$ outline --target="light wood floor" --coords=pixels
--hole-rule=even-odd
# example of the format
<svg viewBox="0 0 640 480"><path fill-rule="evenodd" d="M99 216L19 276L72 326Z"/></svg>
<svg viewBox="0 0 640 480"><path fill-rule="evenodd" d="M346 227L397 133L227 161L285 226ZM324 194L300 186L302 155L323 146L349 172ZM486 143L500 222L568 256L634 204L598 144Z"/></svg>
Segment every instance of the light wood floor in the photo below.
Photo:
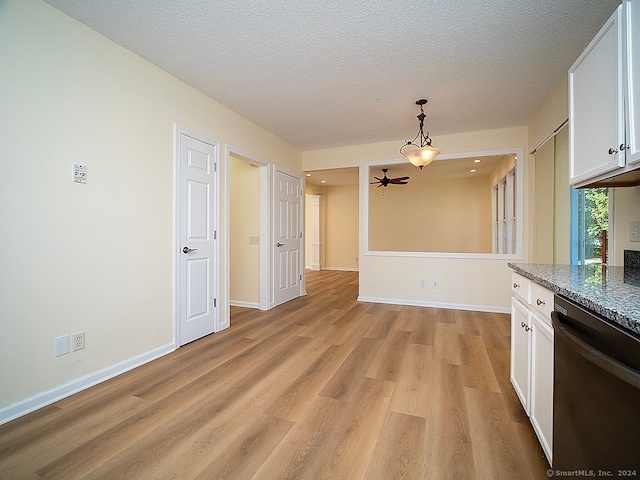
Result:
<svg viewBox="0 0 640 480"><path fill-rule="evenodd" d="M307 272L307 295L267 312L233 307L230 328L192 343L167 356L0 427L0 479L6 479L268 479L464 479L546 479L547 464L530 425L509 382L509 320L508 315L357 302L357 274L352 272Z"/></svg>

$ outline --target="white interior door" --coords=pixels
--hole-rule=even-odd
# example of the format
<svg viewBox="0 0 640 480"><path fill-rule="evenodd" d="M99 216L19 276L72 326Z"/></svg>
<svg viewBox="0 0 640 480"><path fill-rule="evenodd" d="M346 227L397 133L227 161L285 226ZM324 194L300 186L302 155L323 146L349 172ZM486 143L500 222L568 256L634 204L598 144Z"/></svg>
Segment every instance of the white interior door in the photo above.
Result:
<svg viewBox="0 0 640 480"><path fill-rule="evenodd" d="M276 169L275 174L275 188L273 257L274 261L274 280L273 284L274 292L274 306L286 302L301 295L301 212L302 183L301 179Z"/></svg>
<svg viewBox="0 0 640 480"><path fill-rule="evenodd" d="M198 140L184 133L178 133L177 204L177 268L178 273L177 286L178 344L183 345L215 331L216 316L217 270L215 250L216 235L215 224L215 194L218 147Z"/></svg>

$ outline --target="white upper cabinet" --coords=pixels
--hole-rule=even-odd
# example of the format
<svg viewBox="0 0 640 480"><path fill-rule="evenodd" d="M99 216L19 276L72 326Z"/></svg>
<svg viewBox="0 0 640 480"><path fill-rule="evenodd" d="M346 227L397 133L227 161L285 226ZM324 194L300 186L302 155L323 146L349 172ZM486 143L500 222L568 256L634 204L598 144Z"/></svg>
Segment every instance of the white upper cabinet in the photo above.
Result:
<svg viewBox="0 0 640 480"><path fill-rule="evenodd" d="M626 160L627 164L638 164L640 161L640 1L636 0L631 1L629 0L624 3L625 10L626 42L626 67L627 103L628 107L627 120L627 131L626 144L628 148L626 155Z"/></svg>
<svg viewBox="0 0 640 480"><path fill-rule="evenodd" d="M636 71L640 65L640 0L626 0L608 20L569 71L569 131L570 153L570 182L574 187L595 186L618 186L639 184L640 172L627 173L640 167L640 87Z"/></svg>
<svg viewBox="0 0 640 480"><path fill-rule="evenodd" d="M624 165L624 153L619 152L619 146L624 143L624 89L622 17L622 7L619 7L576 61L569 71L569 131L570 153L570 184L578 185L614 170Z"/></svg>

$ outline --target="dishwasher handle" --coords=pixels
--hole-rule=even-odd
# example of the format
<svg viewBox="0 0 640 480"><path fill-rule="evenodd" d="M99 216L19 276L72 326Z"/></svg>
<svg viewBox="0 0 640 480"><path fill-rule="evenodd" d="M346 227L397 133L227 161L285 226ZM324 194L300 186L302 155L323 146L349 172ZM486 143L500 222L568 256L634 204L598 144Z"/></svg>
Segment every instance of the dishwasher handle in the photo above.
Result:
<svg viewBox="0 0 640 480"><path fill-rule="evenodd" d="M566 338L570 348L587 360L604 370L636 388L640 388L640 373L634 369L601 352L584 341L573 333L569 331L568 327L563 320L561 314L553 310L551 314L554 330L554 335L560 334Z"/></svg>

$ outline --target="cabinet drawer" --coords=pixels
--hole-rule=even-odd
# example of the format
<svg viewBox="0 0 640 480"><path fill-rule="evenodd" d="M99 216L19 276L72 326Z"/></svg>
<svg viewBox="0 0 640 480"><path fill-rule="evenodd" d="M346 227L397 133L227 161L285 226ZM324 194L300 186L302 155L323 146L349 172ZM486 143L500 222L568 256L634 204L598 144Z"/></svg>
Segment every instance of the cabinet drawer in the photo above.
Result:
<svg viewBox="0 0 640 480"><path fill-rule="evenodd" d="M531 292L530 303L534 309L540 313L545 322L549 325L551 325L550 314L554 307L554 293L551 291L535 283L531 283Z"/></svg>
<svg viewBox="0 0 640 480"><path fill-rule="evenodd" d="M512 274L512 280L511 289L514 294L522 299L525 303L529 303L530 294L531 282L530 280L514 272Z"/></svg>

